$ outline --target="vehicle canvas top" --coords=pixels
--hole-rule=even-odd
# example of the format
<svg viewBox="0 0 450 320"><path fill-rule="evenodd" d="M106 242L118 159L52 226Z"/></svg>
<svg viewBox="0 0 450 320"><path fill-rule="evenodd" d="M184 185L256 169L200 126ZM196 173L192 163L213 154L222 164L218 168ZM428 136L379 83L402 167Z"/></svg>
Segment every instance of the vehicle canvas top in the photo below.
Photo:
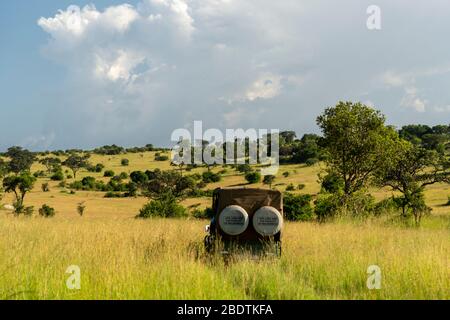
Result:
<svg viewBox="0 0 450 320"><path fill-rule="evenodd" d="M245 209L249 215L250 218L255 211L264 206L270 206L275 208L283 214L283 201L281 192L277 190L273 190L252 188L225 188L223 189L216 189L214 192L214 200L213 207L216 215L220 213L225 207L232 205L238 205Z"/></svg>

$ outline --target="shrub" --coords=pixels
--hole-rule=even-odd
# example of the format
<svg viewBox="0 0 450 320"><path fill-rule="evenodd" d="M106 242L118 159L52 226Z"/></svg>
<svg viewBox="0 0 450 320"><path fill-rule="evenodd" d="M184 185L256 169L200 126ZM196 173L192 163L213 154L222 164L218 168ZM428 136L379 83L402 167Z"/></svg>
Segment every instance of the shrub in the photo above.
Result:
<svg viewBox="0 0 450 320"><path fill-rule="evenodd" d="M175 197L169 193L164 195L163 195L157 199L153 200L146 204L144 206L140 211L137 218L164 217L162 218L177 217L183 217L188 215L187 210L182 205L178 204Z"/></svg>
<svg viewBox="0 0 450 320"><path fill-rule="evenodd" d="M315 213L319 222L324 222L328 219L334 217L338 212L340 207L339 196L332 194L320 194L315 202Z"/></svg>
<svg viewBox="0 0 450 320"><path fill-rule="evenodd" d="M307 186L305 184L298 184L297 190L298 188L298 190L302 190Z"/></svg>
<svg viewBox="0 0 450 320"><path fill-rule="evenodd" d="M387 198L382 200L375 204L374 209L374 214L377 215L394 213L399 211L401 207L400 203L399 203L398 199L400 198L392 196L394 197Z"/></svg>
<svg viewBox="0 0 450 320"><path fill-rule="evenodd" d="M125 196L130 197L136 197L137 195L138 188L137 184L133 182L130 182L126 185L127 189L127 194L126 192Z"/></svg>
<svg viewBox="0 0 450 320"><path fill-rule="evenodd" d="M42 192L49 192L50 190L49 186L48 188L48 183L46 182L41 185Z"/></svg>
<svg viewBox="0 0 450 320"><path fill-rule="evenodd" d="M45 177L45 172L41 170L39 171L37 171L33 173L33 176L37 178L44 177Z"/></svg>
<svg viewBox="0 0 450 320"><path fill-rule="evenodd" d="M83 191L84 190L95 190L96 188L96 180L94 177L88 176L89 177L84 177L81 181Z"/></svg>
<svg viewBox="0 0 450 320"><path fill-rule="evenodd" d="M51 180L54 181L63 181L64 179L64 175L62 171L60 170L58 170L58 171L54 173L51 177Z"/></svg>
<svg viewBox="0 0 450 320"><path fill-rule="evenodd" d="M129 164L129 160L124 158L124 159L121 160L121 165L124 166L128 166Z"/></svg>
<svg viewBox="0 0 450 320"><path fill-rule="evenodd" d="M321 188L322 186L322 191L324 191L330 193L335 193L341 190L343 190L344 186L344 182L342 178L335 174L331 173L330 173L323 177L322 179Z"/></svg>
<svg viewBox="0 0 450 320"><path fill-rule="evenodd" d="M362 191L353 194L347 198L344 204L345 214L351 215L355 217L366 217L370 214L374 214L375 204L375 198L371 195Z"/></svg>
<svg viewBox="0 0 450 320"><path fill-rule="evenodd" d="M447 201L446 206L450 206L450 196L448 196L448 203Z"/></svg>
<svg viewBox="0 0 450 320"><path fill-rule="evenodd" d="M252 171L252 169L250 165L248 164L239 164L238 166L237 164L236 170L239 172L243 173L247 173L251 171Z"/></svg>
<svg viewBox="0 0 450 320"><path fill-rule="evenodd" d="M265 175L263 179L263 183L267 185L271 188L272 185L276 177L273 175Z"/></svg>
<svg viewBox="0 0 450 320"><path fill-rule="evenodd" d="M155 156L155 161L168 161L169 159L170 158L166 155L158 155L160 156Z"/></svg>
<svg viewBox="0 0 450 320"><path fill-rule="evenodd" d="M86 206L84 202L80 202L80 204L79 202L77 206L77 210L78 214L82 217L83 216L85 212Z"/></svg>
<svg viewBox="0 0 450 320"><path fill-rule="evenodd" d="M314 216L313 213L313 209L311 205L312 195L296 195L289 193L285 193L284 198L284 213L287 220L294 221L305 221L312 220Z"/></svg>
<svg viewBox="0 0 450 320"><path fill-rule="evenodd" d="M129 176L128 175L126 172L121 172L119 176L120 179L123 180L128 179Z"/></svg>
<svg viewBox="0 0 450 320"><path fill-rule="evenodd" d="M207 183L211 183L218 182L221 180L221 176L218 174L208 171L204 172L203 171L202 178L203 182Z"/></svg>
<svg viewBox="0 0 450 320"><path fill-rule="evenodd" d="M308 166L312 166L318 163L319 163L320 160L317 158L308 158L305 162L306 165Z"/></svg>
<svg viewBox="0 0 450 320"><path fill-rule="evenodd" d="M33 215L34 210L34 206L30 206L23 208L23 213L25 216L29 216Z"/></svg>
<svg viewBox="0 0 450 320"><path fill-rule="evenodd" d="M286 191L294 191L295 190L295 186L291 183L286 187Z"/></svg>
<svg viewBox="0 0 450 320"><path fill-rule="evenodd" d="M135 171L131 173L130 176L131 181L137 184L141 184L147 182L149 178L148 175L141 171Z"/></svg>
<svg viewBox="0 0 450 320"><path fill-rule="evenodd" d="M286 179L290 174L289 173L289 172L287 172L287 171L282 174Z"/></svg>
<svg viewBox="0 0 450 320"><path fill-rule="evenodd" d="M211 219L214 215L215 214L212 208L207 208L202 210L202 209L197 208L192 211L192 216L197 219Z"/></svg>
<svg viewBox="0 0 450 320"><path fill-rule="evenodd" d="M258 172L248 172L245 176L245 178L249 184L257 183L261 181L261 174Z"/></svg>
<svg viewBox="0 0 450 320"><path fill-rule="evenodd" d="M55 216L55 209L45 204L39 209L39 215L46 218Z"/></svg>
<svg viewBox="0 0 450 320"><path fill-rule="evenodd" d="M105 166L103 164L99 163L95 166L95 172L99 173L102 172Z"/></svg>
<svg viewBox="0 0 450 320"><path fill-rule="evenodd" d="M104 173L104 177L113 177L115 174L113 170L106 170Z"/></svg>

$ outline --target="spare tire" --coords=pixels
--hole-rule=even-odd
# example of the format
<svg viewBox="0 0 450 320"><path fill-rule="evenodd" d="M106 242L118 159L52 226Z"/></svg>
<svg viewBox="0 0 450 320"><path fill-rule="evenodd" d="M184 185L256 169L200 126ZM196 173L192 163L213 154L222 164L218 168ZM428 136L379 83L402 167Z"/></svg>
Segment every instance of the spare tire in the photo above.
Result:
<svg viewBox="0 0 450 320"><path fill-rule="evenodd" d="M267 206L262 207L256 211L253 217L253 224L254 228L260 235L265 236L272 236L276 234L281 230L283 223L283 218L281 214L278 210L273 207Z"/></svg>
<svg viewBox="0 0 450 320"><path fill-rule="evenodd" d="M240 234L244 232L247 228L249 223L249 219L248 214L245 209L239 206L235 205L231 205L222 210L219 216L219 225L222 231L226 234L231 236L235 236Z"/></svg>

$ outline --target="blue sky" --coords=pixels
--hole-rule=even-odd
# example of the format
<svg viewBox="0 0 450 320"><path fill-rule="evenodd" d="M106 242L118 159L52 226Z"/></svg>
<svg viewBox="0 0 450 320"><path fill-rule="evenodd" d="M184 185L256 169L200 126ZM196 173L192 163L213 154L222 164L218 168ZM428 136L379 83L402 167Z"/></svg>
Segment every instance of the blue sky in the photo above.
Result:
<svg viewBox="0 0 450 320"><path fill-rule="evenodd" d="M334 2L322 0L317 1L221 0L52 1L48 0L32 1L3 1L0 5L0 112L3 122L0 128L0 151L12 145L20 145L32 149L87 148L114 143L128 146L150 144L169 145L172 130L182 127L191 128L194 120L203 120L205 128L274 128L295 130L300 134L317 130L314 118L325 108L341 100L361 101L382 110L387 116L390 124L424 123L429 124L450 123L450 43L446 40L450 31L450 2L442 0L433 0L422 3L403 0L393 1L371 1L349 0ZM369 30L366 25L367 7L374 3L380 8L381 30Z"/></svg>

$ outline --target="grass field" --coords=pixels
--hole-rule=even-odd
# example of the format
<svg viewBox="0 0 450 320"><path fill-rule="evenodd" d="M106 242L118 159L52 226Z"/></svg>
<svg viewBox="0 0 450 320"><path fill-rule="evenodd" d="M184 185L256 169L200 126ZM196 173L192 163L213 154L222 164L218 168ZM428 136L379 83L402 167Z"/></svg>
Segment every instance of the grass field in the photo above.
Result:
<svg viewBox="0 0 450 320"><path fill-rule="evenodd" d="M169 220L152 219L144 221L133 219L147 199L143 198L105 199L103 193L78 191L74 194L62 193L56 182L50 182L50 192L44 194L39 187L49 179L39 178L34 190L25 199L26 205L35 206L35 210L45 203L57 209L56 217L51 219L15 217L0 209L0 299L450 299L450 206L445 206L450 192L450 185L434 185L426 191L427 202L433 209L432 216L425 218L420 228L406 228L381 219L360 222L350 221L338 221L326 224L308 223L287 223L285 227L282 258L253 260L248 256L226 265L219 259L211 261L197 256L202 247L203 229L206 222L193 219ZM169 163L154 162L154 152L119 156L94 156L89 160L94 164L100 162L117 173L158 168L170 169ZM296 192L315 194L319 191L317 176L321 166L290 165L281 167L274 186L283 191L289 183L305 184L305 189ZM382 287L378 290L369 290L366 285L367 269L370 265L378 265L382 272ZM66 269L73 264L79 266L81 271L81 290L68 290ZM242 185L246 180L229 167L223 182L207 187ZM208 198L186 199L184 205L210 206ZM86 212L84 217L77 216L76 206L79 202L86 202ZM372 190L378 200L391 194L387 190ZM100 179L104 175L80 172L76 179L89 175ZM12 195L4 195L2 204L12 204ZM130 166L122 167L119 162L123 158L130 159ZM32 171L44 169L39 165L34 165ZM286 178L282 175L286 170L291 174Z"/></svg>

